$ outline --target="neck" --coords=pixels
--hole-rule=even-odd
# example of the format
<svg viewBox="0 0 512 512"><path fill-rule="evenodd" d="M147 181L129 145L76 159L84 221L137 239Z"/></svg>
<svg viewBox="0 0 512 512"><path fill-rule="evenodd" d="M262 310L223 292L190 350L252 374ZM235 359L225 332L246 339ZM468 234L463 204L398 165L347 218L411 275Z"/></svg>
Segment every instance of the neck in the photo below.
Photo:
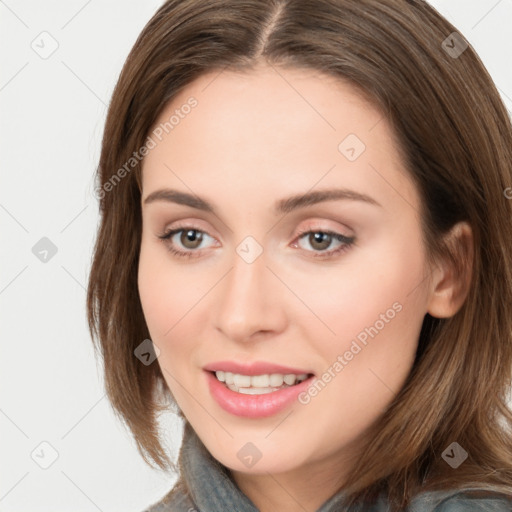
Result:
<svg viewBox="0 0 512 512"><path fill-rule="evenodd" d="M329 461L323 460L319 462L310 463L306 466L294 469L290 471L278 473L251 474L231 470L231 475L240 489L254 504L260 512L273 512L277 509L281 512L294 512L301 510L312 512L319 510L323 504L340 491L347 474L347 469L349 465L345 462L340 464L340 454L335 454Z"/></svg>

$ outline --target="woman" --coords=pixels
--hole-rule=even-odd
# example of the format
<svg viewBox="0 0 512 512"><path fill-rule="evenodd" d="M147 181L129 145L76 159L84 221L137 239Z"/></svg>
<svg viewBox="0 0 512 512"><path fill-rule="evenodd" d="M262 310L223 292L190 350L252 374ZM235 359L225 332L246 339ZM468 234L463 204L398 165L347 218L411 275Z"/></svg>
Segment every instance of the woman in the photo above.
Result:
<svg viewBox="0 0 512 512"><path fill-rule="evenodd" d="M511 308L512 304L512 206L507 193L512 185L512 126L499 94L479 58L456 29L424 1L372 0L271 1L167 1L144 28L125 64L109 106L97 176L101 218L88 290L89 326L104 359L106 386L111 403L131 429L144 460L163 468L171 467L158 430L158 413L176 404L185 427L176 487L147 511L389 510L512 510L512 415L507 402L512 380Z"/></svg>

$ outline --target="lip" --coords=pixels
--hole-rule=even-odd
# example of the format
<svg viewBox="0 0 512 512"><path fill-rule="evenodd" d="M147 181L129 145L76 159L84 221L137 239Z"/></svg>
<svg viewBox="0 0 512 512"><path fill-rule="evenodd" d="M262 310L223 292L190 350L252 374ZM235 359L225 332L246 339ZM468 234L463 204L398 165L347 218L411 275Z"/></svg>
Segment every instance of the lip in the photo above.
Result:
<svg viewBox="0 0 512 512"><path fill-rule="evenodd" d="M288 407L297 400L298 395L306 390L316 376L312 375L301 383L269 393L258 395L250 395L238 393L227 388L225 384L219 381L216 377L213 371L205 371L205 373L210 393L219 406L227 412L236 416L251 418L262 418L274 415ZM295 373L294 370L288 373Z"/></svg>
<svg viewBox="0 0 512 512"><path fill-rule="evenodd" d="M310 369L301 369L289 367L267 362L260 361L249 363L240 363L233 361L219 361L205 365L203 369L210 372L221 371L234 373L251 376L277 373L286 375L287 374L294 374L298 375L305 374L314 374Z"/></svg>

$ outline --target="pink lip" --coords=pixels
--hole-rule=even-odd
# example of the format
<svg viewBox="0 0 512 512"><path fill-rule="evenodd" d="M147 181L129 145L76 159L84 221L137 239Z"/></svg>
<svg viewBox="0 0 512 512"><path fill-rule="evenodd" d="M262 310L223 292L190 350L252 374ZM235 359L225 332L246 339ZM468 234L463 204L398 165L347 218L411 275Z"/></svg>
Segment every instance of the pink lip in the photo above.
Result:
<svg viewBox="0 0 512 512"><path fill-rule="evenodd" d="M287 374L294 374L298 375L303 374L313 374L311 370L298 369L265 362L257 362L244 364L231 361L220 361L208 364L202 368L209 372L221 371L235 373L252 376L277 373L286 375Z"/></svg>
<svg viewBox="0 0 512 512"><path fill-rule="evenodd" d="M219 406L229 413L238 416L250 418L261 418L271 416L281 411L293 403L297 398L300 393L305 391L312 382L315 377L313 376L296 385L284 388L280 390L260 395L248 395L235 392L226 387L226 385L218 380L212 371L205 371L210 393ZM296 371L292 371L288 373L296 373Z"/></svg>

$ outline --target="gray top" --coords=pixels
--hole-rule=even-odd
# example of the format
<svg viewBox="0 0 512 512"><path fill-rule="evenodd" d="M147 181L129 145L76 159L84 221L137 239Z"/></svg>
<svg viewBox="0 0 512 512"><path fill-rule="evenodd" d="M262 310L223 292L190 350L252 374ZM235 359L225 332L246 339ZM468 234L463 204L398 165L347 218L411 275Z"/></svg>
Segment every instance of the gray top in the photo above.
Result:
<svg viewBox="0 0 512 512"><path fill-rule="evenodd" d="M158 502L145 509L143 512L259 512L257 508L239 488L229 474L227 469L209 453L195 432L186 423L180 455L180 460L183 471L182 479L186 482L186 487L180 479L172 490ZM465 495L465 491L472 490L486 491L482 487L462 490L427 492L416 495L405 512L512 512L512 496L508 498L497 493L484 498L469 495ZM344 493L340 492L325 502L316 512L343 512ZM381 497L377 503L365 512L389 512L385 498Z"/></svg>

